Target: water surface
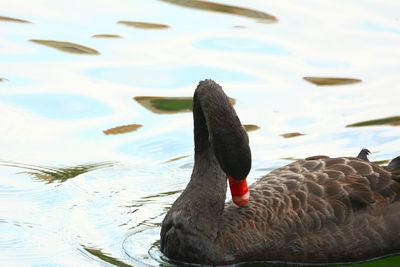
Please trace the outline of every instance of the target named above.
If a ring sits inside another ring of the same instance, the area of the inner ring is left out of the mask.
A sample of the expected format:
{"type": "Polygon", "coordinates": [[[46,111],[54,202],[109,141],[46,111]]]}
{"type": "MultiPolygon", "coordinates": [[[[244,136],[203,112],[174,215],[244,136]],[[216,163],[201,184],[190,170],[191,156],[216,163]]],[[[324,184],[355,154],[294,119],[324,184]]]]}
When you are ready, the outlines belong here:
{"type": "MultiPolygon", "coordinates": [[[[400,24],[399,17],[400,3],[388,0],[378,1],[351,2],[342,0],[328,3],[308,0],[300,4],[288,0],[278,1],[193,1],[167,0],[157,1],[121,0],[106,3],[90,0],[74,5],[64,1],[44,0],[37,6],[26,0],[3,1],[0,22],[0,109],[2,116],[0,126],[0,264],[6,266],[166,266],[167,262],[158,249],[160,224],[168,209],[186,186],[193,166],[193,131],[190,101],[199,79],[212,78],[221,84],[229,96],[235,100],[235,108],[249,133],[253,157],[253,168],[249,176],[251,182],[273,169],[299,158],[323,154],[332,156],[355,155],[364,147],[372,151],[371,160],[384,163],[400,154],[399,100],[400,96],[400,24]],[[306,81],[303,77],[336,79],[349,78],[358,83],[324,86],[318,86],[306,81]]],[[[398,256],[355,266],[396,266],[400,264],[398,256]]]]}

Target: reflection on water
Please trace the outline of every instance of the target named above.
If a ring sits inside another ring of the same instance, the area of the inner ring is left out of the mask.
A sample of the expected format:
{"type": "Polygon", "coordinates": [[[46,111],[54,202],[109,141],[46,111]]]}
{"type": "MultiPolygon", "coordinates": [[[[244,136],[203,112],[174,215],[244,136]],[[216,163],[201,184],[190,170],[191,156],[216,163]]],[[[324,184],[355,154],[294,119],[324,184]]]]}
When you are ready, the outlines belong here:
{"type": "Polygon", "coordinates": [[[54,48],[61,51],[74,54],[83,54],[96,55],[100,54],[97,50],[81,45],[69,42],[58,41],[50,40],[43,40],[31,39],[29,41],[43,45],[54,48]]]}
{"type": "Polygon", "coordinates": [[[123,24],[127,26],[136,28],[145,29],[165,29],[169,28],[169,26],[164,24],[154,23],[143,22],[131,21],[118,21],[118,24],[123,24]]]}
{"type": "Polygon", "coordinates": [[[361,81],[360,79],[348,78],[344,78],[324,77],[303,77],[303,79],[309,82],[319,86],[341,85],[352,84],[356,83],[360,83],[361,81]]]}
{"type": "Polygon", "coordinates": [[[14,18],[2,16],[0,16],[0,22],[8,22],[23,23],[31,23],[30,21],[14,18]]]}
{"type": "Polygon", "coordinates": [[[128,124],[130,125],[126,125],[114,127],[103,131],[103,133],[107,135],[111,135],[122,134],[135,131],[140,128],[144,126],[143,125],[137,124],[128,124]]]}
{"type": "Polygon", "coordinates": [[[121,267],[132,267],[132,265],[129,265],[101,251],[101,249],[98,249],[86,247],[83,246],[84,250],[86,251],[95,257],[96,257],[101,260],[111,264],[111,265],[121,267]]]}
{"type": "MultiPolygon", "coordinates": [[[[307,0],[300,4],[293,1],[225,1],[172,0],[148,1],[81,1],[78,6],[57,0],[42,0],[32,13],[32,0],[3,1],[0,22],[0,110],[1,114],[0,133],[0,266],[171,266],[159,251],[160,224],[169,208],[185,187],[193,169],[193,146],[192,97],[199,80],[210,78],[219,82],[228,95],[236,99],[235,107],[245,127],[249,132],[253,167],[248,178],[250,184],[271,170],[311,155],[355,156],[364,146],[376,152],[369,158],[380,165],[399,155],[400,127],[388,127],[398,125],[399,45],[398,14],[399,2],[386,0],[377,2],[333,1],[327,4],[307,0]],[[322,85],[338,85],[359,82],[354,86],[335,86],[333,90],[312,90],[312,85],[300,78],[311,74],[309,81],[322,85]],[[263,11],[268,11],[279,17],[280,23],[265,25],[259,22],[277,22],[277,18],[263,11]],[[13,17],[27,18],[36,24],[31,24],[13,17]],[[359,79],[342,78],[345,74],[359,79]],[[339,14],[331,10],[347,10],[339,14]]],[[[400,260],[398,256],[354,266],[399,266],[400,260]]]]}
{"type": "Polygon", "coordinates": [[[204,1],[200,0],[161,0],[161,1],[181,6],[186,7],[202,10],[217,12],[238,15],[246,17],[258,19],[262,21],[271,23],[274,22],[278,22],[276,17],[261,11],[224,4],[220,4],[215,2],[204,1]]]}
{"type": "Polygon", "coordinates": [[[103,168],[110,167],[116,164],[112,162],[103,162],[99,163],[85,164],[69,167],[58,167],[60,168],[36,166],[25,164],[16,163],[4,161],[0,161],[0,166],[13,167],[26,170],[24,172],[36,178],[36,179],[44,181],[48,183],[59,182],[64,182],[68,180],[76,177],[82,174],[95,170],[103,168]]]}
{"type": "Polygon", "coordinates": [[[347,125],[346,127],[356,127],[375,126],[383,125],[396,126],[400,126],[400,116],[395,116],[391,117],[388,117],[379,119],[369,120],[347,125]]]}
{"type": "Polygon", "coordinates": [[[115,34],[96,34],[91,37],[95,38],[122,38],[122,36],[115,34]]]}

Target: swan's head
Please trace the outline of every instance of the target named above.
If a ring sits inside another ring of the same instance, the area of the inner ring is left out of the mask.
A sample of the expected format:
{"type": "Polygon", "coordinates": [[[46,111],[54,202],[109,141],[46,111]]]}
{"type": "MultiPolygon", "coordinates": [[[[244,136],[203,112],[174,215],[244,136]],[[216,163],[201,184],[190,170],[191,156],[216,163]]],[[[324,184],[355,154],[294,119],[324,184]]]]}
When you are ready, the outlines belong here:
{"type": "Polygon", "coordinates": [[[227,177],[232,197],[232,201],[239,206],[245,206],[249,201],[250,195],[246,180],[251,168],[251,153],[248,136],[242,126],[238,129],[237,127],[235,132],[226,133],[224,136],[224,141],[214,142],[214,150],[218,160],[227,177]]]}

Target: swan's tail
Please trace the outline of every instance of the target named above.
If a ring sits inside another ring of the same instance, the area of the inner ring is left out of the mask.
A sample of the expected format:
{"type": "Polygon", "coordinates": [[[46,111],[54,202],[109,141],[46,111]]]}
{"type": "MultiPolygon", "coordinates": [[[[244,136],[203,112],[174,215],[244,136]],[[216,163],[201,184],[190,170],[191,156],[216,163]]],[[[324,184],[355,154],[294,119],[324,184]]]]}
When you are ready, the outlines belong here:
{"type": "Polygon", "coordinates": [[[359,153],[356,158],[367,161],[369,161],[368,156],[371,152],[367,149],[363,148],[359,153]]]}

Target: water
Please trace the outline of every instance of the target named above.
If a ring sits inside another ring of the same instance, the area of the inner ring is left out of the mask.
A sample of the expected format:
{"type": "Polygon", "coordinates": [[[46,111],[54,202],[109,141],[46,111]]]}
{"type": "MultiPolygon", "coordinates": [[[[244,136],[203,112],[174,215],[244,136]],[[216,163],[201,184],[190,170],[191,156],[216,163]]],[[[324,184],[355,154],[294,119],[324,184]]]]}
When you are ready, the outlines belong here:
{"type": "MultiPolygon", "coordinates": [[[[294,159],[319,154],[335,156],[356,155],[363,146],[373,151],[372,159],[379,161],[390,159],[400,154],[400,134],[398,105],[400,77],[400,21],[398,1],[329,2],[311,1],[235,1],[235,5],[244,9],[196,1],[87,1],[74,3],[62,1],[3,1],[0,16],[0,108],[1,114],[0,137],[0,264],[10,266],[168,266],[158,249],[160,223],[169,207],[184,188],[190,176],[193,159],[192,118],[188,102],[199,80],[212,77],[223,86],[227,94],[235,100],[235,107],[243,123],[251,126],[254,131],[249,132],[254,160],[249,182],[254,181],[263,174],[294,159]],[[361,82],[344,85],[317,86],[302,77],[358,78],[361,82]],[[388,117],[376,126],[346,127],[351,124],[388,117]],[[143,103],[134,99],[148,99],[143,103]]],[[[375,266],[397,266],[400,262],[397,257],[371,263],[375,266]]]]}

